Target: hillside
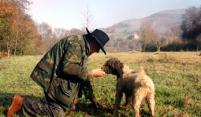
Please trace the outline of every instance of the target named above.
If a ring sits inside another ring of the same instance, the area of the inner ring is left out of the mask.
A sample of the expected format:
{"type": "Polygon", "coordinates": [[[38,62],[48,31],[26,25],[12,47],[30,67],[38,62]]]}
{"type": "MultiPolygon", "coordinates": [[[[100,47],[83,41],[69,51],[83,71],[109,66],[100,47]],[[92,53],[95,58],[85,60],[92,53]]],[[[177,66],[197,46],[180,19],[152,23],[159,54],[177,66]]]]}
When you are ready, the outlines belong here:
{"type": "Polygon", "coordinates": [[[180,9],[178,10],[168,10],[159,12],[143,18],[135,19],[131,19],[120,22],[109,27],[104,29],[115,39],[120,38],[124,39],[134,32],[138,32],[140,31],[140,27],[143,22],[150,22],[154,28],[159,34],[163,35],[167,32],[173,27],[177,27],[181,24],[182,20],[182,15],[185,11],[185,9],[180,9]]]}

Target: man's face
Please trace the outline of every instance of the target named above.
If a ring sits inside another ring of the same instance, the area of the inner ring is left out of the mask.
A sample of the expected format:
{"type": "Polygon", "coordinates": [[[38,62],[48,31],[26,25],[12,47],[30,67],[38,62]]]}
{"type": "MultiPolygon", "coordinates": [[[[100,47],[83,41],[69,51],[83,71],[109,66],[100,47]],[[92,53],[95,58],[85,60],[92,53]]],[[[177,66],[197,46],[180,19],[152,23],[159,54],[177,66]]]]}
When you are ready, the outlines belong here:
{"type": "Polygon", "coordinates": [[[98,44],[94,41],[93,40],[90,44],[90,51],[91,49],[90,54],[96,53],[94,52],[99,52],[100,48],[98,44]]]}

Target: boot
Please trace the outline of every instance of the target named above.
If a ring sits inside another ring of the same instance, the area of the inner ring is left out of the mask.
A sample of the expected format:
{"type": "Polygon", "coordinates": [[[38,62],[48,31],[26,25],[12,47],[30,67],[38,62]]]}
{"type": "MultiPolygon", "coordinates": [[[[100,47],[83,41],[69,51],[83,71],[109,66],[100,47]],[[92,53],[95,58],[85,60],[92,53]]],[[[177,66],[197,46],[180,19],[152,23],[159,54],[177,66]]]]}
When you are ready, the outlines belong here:
{"type": "Polygon", "coordinates": [[[11,117],[15,114],[21,109],[23,102],[24,98],[18,95],[15,95],[13,98],[12,102],[7,112],[7,117],[11,117]]]}

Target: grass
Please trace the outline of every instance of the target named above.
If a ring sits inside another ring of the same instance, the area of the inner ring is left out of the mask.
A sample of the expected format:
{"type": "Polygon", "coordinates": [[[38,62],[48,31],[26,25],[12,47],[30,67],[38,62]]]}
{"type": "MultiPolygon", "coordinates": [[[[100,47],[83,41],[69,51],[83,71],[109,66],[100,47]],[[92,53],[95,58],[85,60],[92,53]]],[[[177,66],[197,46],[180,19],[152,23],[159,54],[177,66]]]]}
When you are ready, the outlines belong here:
{"type": "MultiPolygon", "coordinates": [[[[155,84],[156,90],[156,110],[155,108],[156,117],[201,117],[201,56],[196,52],[169,52],[151,53],[131,52],[129,53],[110,53],[106,55],[100,54],[95,54],[89,57],[88,66],[89,69],[100,67],[108,58],[112,57],[116,57],[134,69],[137,69],[141,66],[143,66],[148,75],[152,78],[155,84]]],[[[6,116],[2,113],[9,105],[13,95],[17,94],[29,96],[35,98],[39,98],[43,97],[42,89],[34,82],[30,78],[29,76],[32,70],[42,56],[15,56],[13,57],[0,59],[0,116],[6,116]]],[[[95,79],[91,79],[95,95],[98,100],[109,107],[113,107],[112,106],[114,102],[115,90],[115,86],[116,80],[113,75],[107,75],[102,78],[95,79]]],[[[89,107],[89,101],[85,100],[84,97],[81,100],[81,105],[82,111],[70,112],[67,113],[67,116],[81,117],[84,116],[113,116],[111,108],[103,110],[96,111],[89,107]]],[[[132,108],[129,112],[125,112],[122,107],[120,111],[121,116],[132,116],[133,114],[132,108]]],[[[141,112],[144,117],[148,115],[148,109],[146,104],[142,105],[141,112]]]]}

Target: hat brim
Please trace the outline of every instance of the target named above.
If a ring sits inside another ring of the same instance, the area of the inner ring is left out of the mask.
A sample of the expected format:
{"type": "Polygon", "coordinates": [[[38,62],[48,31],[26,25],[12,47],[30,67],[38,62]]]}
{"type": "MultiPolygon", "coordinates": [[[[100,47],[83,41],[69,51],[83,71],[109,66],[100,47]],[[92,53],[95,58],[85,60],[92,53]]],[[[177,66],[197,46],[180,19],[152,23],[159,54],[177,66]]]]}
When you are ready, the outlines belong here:
{"type": "Polygon", "coordinates": [[[91,37],[95,39],[100,48],[104,53],[105,55],[106,53],[106,52],[103,47],[103,46],[99,40],[89,32],[88,28],[86,28],[87,32],[91,37]]]}

